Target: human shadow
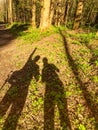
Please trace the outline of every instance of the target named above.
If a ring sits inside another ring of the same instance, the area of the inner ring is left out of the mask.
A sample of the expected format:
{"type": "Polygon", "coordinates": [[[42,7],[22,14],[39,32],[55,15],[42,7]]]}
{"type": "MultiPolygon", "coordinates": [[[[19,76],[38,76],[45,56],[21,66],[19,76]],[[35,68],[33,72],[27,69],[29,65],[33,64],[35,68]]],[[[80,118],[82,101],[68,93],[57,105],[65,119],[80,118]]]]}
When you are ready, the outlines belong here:
{"type": "Polygon", "coordinates": [[[0,118],[4,118],[2,117],[7,113],[8,113],[8,115],[4,123],[2,130],[16,130],[17,124],[20,117],[25,104],[26,98],[28,93],[28,89],[30,84],[30,80],[31,82],[32,78],[35,78],[36,82],[39,80],[39,75],[40,75],[39,71],[39,67],[37,63],[37,62],[40,58],[40,57],[38,54],[32,61],[32,57],[36,49],[30,54],[30,55],[26,63],[23,67],[23,68],[17,71],[13,72],[9,79],[8,80],[9,85],[10,83],[10,87],[7,91],[5,95],[0,103],[0,118]],[[9,113],[8,112],[9,108],[10,109],[9,113]]]}
{"type": "Polygon", "coordinates": [[[86,102],[86,105],[89,107],[91,114],[95,119],[95,129],[98,128],[98,104],[96,104],[93,100],[93,98],[87,88],[88,83],[84,83],[82,80],[82,79],[79,74],[79,71],[77,65],[74,60],[70,53],[69,48],[69,46],[67,42],[66,38],[64,34],[64,31],[63,33],[60,29],[59,31],[61,36],[63,40],[65,51],[65,53],[67,57],[69,65],[72,71],[74,76],[77,81],[77,82],[79,85],[86,102]]]}
{"type": "Polygon", "coordinates": [[[70,130],[71,130],[71,127],[70,122],[68,116],[67,102],[65,93],[64,88],[64,86],[58,75],[59,70],[54,64],[50,64],[49,65],[48,60],[45,56],[45,58],[43,58],[43,62],[42,77],[42,82],[45,83],[46,87],[45,89],[44,102],[44,130],[54,130],[55,128],[54,124],[55,122],[54,123],[55,111],[55,106],[57,105],[59,112],[60,124],[63,130],[67,129],[68,130],[68,126],[70,130]]]}

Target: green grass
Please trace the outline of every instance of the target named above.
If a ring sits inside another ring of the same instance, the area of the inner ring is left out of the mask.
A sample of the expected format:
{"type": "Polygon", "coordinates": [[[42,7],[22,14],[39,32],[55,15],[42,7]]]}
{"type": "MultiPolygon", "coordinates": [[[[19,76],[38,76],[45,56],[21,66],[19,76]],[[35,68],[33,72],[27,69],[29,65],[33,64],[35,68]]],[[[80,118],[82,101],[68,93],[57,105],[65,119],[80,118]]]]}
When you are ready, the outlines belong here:
{"type": "Polygon", "coordinates": [[[96,56],[98,56],[98,48],[97,48],[93,50],[93,54],[96,56]]]}
{"type": "Polygon", "coordinates": [[[90,43],[90,41],[97,38],[96,36],[96,32],[91,32],[87,33],[82,33],[78,34],[80,33],[72,34],[67,34],[69,37],[75,39],[75,41],[74,39],[72,43],[75,44],[79,44],[77,45],[82,44],[86,44],[90,43]]]}
{"type": "Polygon", "coordinates": [[[66,27],[62,26],[57,27],[53,26],[52,26],[48,29],[44,31],[41,31],[40,28],[31,28],[33,27],[29,24],[15,23],[12,24],[14,25],[10,25],[9,28],[12,33],[17,37],[20,39],[22,39],[24,43],[32,43],[40,40],[44,37],[47,37],[55,33],[59,33],[59,29],[62,30],[68,29],[66,27]]]}
{"type": "Polygon", "coordinates": [[[98,58],[95,62],[95,65],[98,66],[98,58]]]}
{"type": "Polygon", "coordinates": [[[93,77],[93,81],[96,83],[98,83],[98,76],[96,75],[94,76],[93,77]]]}
{"type": "Polygon", "coordinates": [[[87,33],[81,34],[77,34],[77,38],[79,38],[80,42],[85,44],[90,42],[90,41],[96,37],[96,33],[91,33],[93,32],[86,34],[87,33]]]}
{"type": "Polygon", "coordinates": [[[78,42],[80,41],[74,40],[73,39],[72,44],[75,44],[80,45],[82,43],[78,42]]]}
{"type": "Polygon", "coordinates": [[[47,30],[42,32],[39,28],[31,28],[33,27],[29,24],[15,23],[12,24],[14,25],[10,25],[9,28],[12,33],[17,37],[20,39],[21,39],[26,43],[27,42],[28,43],[32,43],[38,41],[42,38],[48,36],[49,36],[54,33],[58,33],[59,32],[58,28],[51,26],[51,28],[47,29],[47,30]]]}
{"type": "MultiPolygon", "coordinates": [[[[94,129],[95,125],[95,119],[88,110],[89,109],[90,111],[90,105],[86,104],[86,100],[83,94],[84,92],[81,88],[81,82],[83,82],[83,84],[88,83],[88,79],[92,82],[93,82],[94,85],[90,85],[86,86],[89,91],[85,96],[90,96],[89,100],[92,107],[94,102],[98,103],[96,93],[98,92],[95,90],[93,91],[94,86],[98,83],[98,76],[94,75],[96,76],[91,75],[92,70],[92,66],[95,67],[89,63],[91,56],[98,56],[98,49],[93,50],[93,55],[92,55],[90,50],[86,46],[86,44],[90,42],[91,40],[95,38],[95,33],[91,33],[87,34],[83,33],[84,34],[73,34],[67,35],[68,37],[66,38],[69,38],[73,40],[72,45],[69,41],[68,44],[69,50],[72,49],[69,52],[70,58],[71,56],[73,60],[69,62],[74,62],[71,64],[69,64],[68,60],[72,60],[66,55],[68,55],[65,51],[63,44],[63,41],[61,37],[57,37],[57,38],[51,41],[47,41],[43,44],[40,46],[38,43],[37,48],[36,54],[40,55],[42,59],[39,60],[38,64],[41,70],[40,71],[41,73],[39,81],[37,82],[32,78],[29,86],[28,95],[26,99],[25,105],[22,113],[20,119],[19,118],[20,123],[17,128],[19,127],[19,125],[24,126],[23,122],[26,122],[27,126],[26,128],[31,129],[35,129],[39,130],[43,129],[44,123],[44,111],[45,91],[46,85],[42,83],[42,73],[43,65],[42,61],[43,57],[47,57],[49,62],[49,63],[53,63],[60,70],[57,74],[64,85],[64,92],[61,96],[61,93],[50,90],[49,94],[55,97],[54,103],[56,104],[55,107],[55,128],[61,130],[67,130],[67,128],[65,129],[61,128],[60,123],[60,114],[57,104],[59,98],[64,96],[67,102],[66,101],[65,108],[67,105],[68,113],[69,118],[70,116],[70,121],[73,129],[82,130],[96,130],[98,129],[94,129]],[[74,72],[77,71],[77,73],[74,72]]],[[[39,29],[38,28],[34,29],[29,25],[16,24],[11,27],[10,26],[11,31],[20,39],[23,40],[23,43],[32,43],[41,40],[42,38],[50,36],[50,35],[59,33],[59,29],[63,31],[67,29],[64,27],[52,27],[43,32],[39,29]]],[[[18,96],[18,92],[17,87],[13,87],[8,95],[13,97],[18,96]]],[[[18,54],[17,55],[17,61],[19,58],[19,60],[15,65],[20,68],[23,64],[18,54]]],[[[52,87],[57,85],[56,80],[53,81],[55,82],[50,83],[52,87]]],[[[59,106],[60,109],[63,109],[64,105],[61,103],[59,106]]],[[[24,74],[24,78],[20,79],[23,83],[26,79],[24,74]]],[[[0,118],[0,125],[4,122],[2,118],[0,118]]],[[[98,61],[96,59],[95,63],[97,67],[98,65],[98,61]]],[[[13,114],[12,121],[14,116],[15,120],[17,118],[13,114]]],[[[35,49],[36,44],[33,44],[35,49]]],[[[66,123],[62,125],[66,126],[66,123]]],[[[24,128],[18,128],[21,130],[24,128]]],[[[26,77],[28,77],[27,74],[26,77]]],[[[25,53],[24,56],[25,58],[25,53]]],[[[50,111],[51,107],[49,110],[50,111]]]]}
{"type": "Polygon", "coordinates": [[[79,126],[79,130],[86,130],[85,126],[81,124],[79,126]]]}

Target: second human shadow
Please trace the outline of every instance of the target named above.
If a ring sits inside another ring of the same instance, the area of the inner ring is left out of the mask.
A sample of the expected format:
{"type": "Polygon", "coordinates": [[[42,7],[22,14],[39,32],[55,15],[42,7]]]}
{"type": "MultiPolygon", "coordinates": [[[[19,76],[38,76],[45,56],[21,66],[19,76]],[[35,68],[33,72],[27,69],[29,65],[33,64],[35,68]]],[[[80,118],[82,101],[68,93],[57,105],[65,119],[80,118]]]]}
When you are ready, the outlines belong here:
{"type": "Polygon", "coordinates": [[[64,88],[64,86],[58,75],[59,69],[53,64],[48,63],[48,59],[46,57],[44,58],[43,59],[42,79],[42,82],[45,83],[46,87],[45,89],[44,102],[44,130],[54,130],[55,128],[55,124],[54,126],[55,122],[54,120],[55,116],[55,106],[57,105],[59,113],[60,124],[62,129],[63,130],[68,129],[66,130],[71,130],[71,127],[70,122],[68,116],[67,102],[65,93],[64,88]]]}

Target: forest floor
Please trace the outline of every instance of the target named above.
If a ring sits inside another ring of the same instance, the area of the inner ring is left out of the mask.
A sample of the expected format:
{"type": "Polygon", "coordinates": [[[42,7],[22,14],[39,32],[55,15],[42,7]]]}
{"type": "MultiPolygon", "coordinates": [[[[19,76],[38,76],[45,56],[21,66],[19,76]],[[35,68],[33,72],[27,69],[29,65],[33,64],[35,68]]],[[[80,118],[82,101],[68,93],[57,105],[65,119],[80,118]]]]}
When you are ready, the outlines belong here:
{"type": "Polygon", "coordinates": [[[48,36],[44,37],[38,41],[34,42],[31,44],[24,41],[16,37],[8,30],[1,25],[0,36],[0,97],[0,130],[62,130],[98,130],[98,39],[90,40],[89,44],[83,43],[89,39],[85,38],[87,32],[82,31],[84,30],[70,31],[72,30],[60,31],[59,29],[59,33],[55,33],[48,36]]]}

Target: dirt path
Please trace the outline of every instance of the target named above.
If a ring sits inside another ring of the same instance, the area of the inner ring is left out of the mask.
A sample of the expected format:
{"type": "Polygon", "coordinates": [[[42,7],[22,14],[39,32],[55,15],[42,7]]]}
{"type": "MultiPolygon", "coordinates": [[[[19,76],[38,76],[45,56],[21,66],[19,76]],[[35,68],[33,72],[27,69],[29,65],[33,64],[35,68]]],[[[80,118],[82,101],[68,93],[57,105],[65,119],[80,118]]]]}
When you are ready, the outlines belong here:
{"type": "Polygon", "coordinates": [[[0,51],[4,49],[4,48],[8,48],[15,38],[10,32],[8,28],[7,30],[5,27],[5,25],[1,24],[0,27],[0,51]]]}
{"type": "MultiPolygon", "coordinates": [[[[50,40],[51,38],[51,42],[55,42],[56,36],[52,36],[45,38],[38,42],[33,44],[33,47],[31,44],[27,44],[21,45],[21,40],[19,40],[12,35],[9,30],[8,30],[3,26],[5,25],[0,26],[0,86],[2,86],[2,85],[8,76],[11,71],[14,71],[21,68],[26,61],[28,57],[32,51],[33,50],[37,47],[37,48],[41,48],[42,47],[43,49],[43,44],[44,44],[50,40]]],[[[39,53],[41,52],[36,52],[39,53]]],[[[45,46],[47,46],[46,44],[45,46]]]]}
{"type": "MultiPolygon", "coordinates": [[[[44,38],[37,42],[30,44],[21,44],[21,40],[15,39],[11,33],[2,26],[0,26],[1,30],[0,31],[0,89],[10,74],[10,82],[5,84],[3,88],[0,91],[0,113],[3,117],[0,117],[0,128],[5,130],[9,129],[14,130],[43,130],[45,126],[47,130],[48,125],[53,126],[55,125],[55,130],[60,130],[62,125],[65,127],[65,125],[68,125],[70,129],[65,128],[67,130],[82,130],[82,128],[85,130],[97,130],[98,112],[97,113],[98,107],[98,98],[97,94],[98,92],[98,88],[94,82],[91,72],[95,69],[98,73],[97,68],[92,68],[95,66],[89,63],[93,55],[91,51],[96,49],[98,45],[93,43],[92,42],[90,46],[96,47],[91,50],[83,44],[72,44],[70,40],[64,38],[63,41],[59,34],[54,34],[50,36],[44,38]],[[31,78],[32,74],[36,75],[36,69],[39,68],[40,77],[37,83],[34,78],[35,77],[31,78]],[[46,86],[42,81],[42,77],[45,81],[46,78],[46,86]],[[32,57],[31,53],[37,48],[32,57]],[[35,57],[39,57],[37,64],[35,57]],[[33,71],[30,64],[33,62],[33,71]],[[63,101],[58,100],[59,98],[63,98],[63,101]],[[51,102],[51,96],[54,102],[55,103],[51,102]],[[93,108],[97,109],[93,111],[93,108]],[[46,72],[49,71],[49,74],[46,72]],[[58,86],[59,83],[60,89],[58,86]],[[70,126],[73,128],[71,129],[70,126]]],[[[95,75],[95,81],[97,76],[95,75]]],[[[97,55],[97,50],[95,52],[97,55]]]]}
{"type": "Polygon", "coordinates": [[[9,30],[7,29],[6,28],[4,24],[0,24],[0,86],[1,86],[6,77],[9,72],[9,69],[11,69],[11,65],[10,67],[11,63],[11,58],[10,60],[11,56],[11,53],[9,53],[11,49],[13,49],[14,46],[15,48],[15,37],[11,34],[9,30]]]}

